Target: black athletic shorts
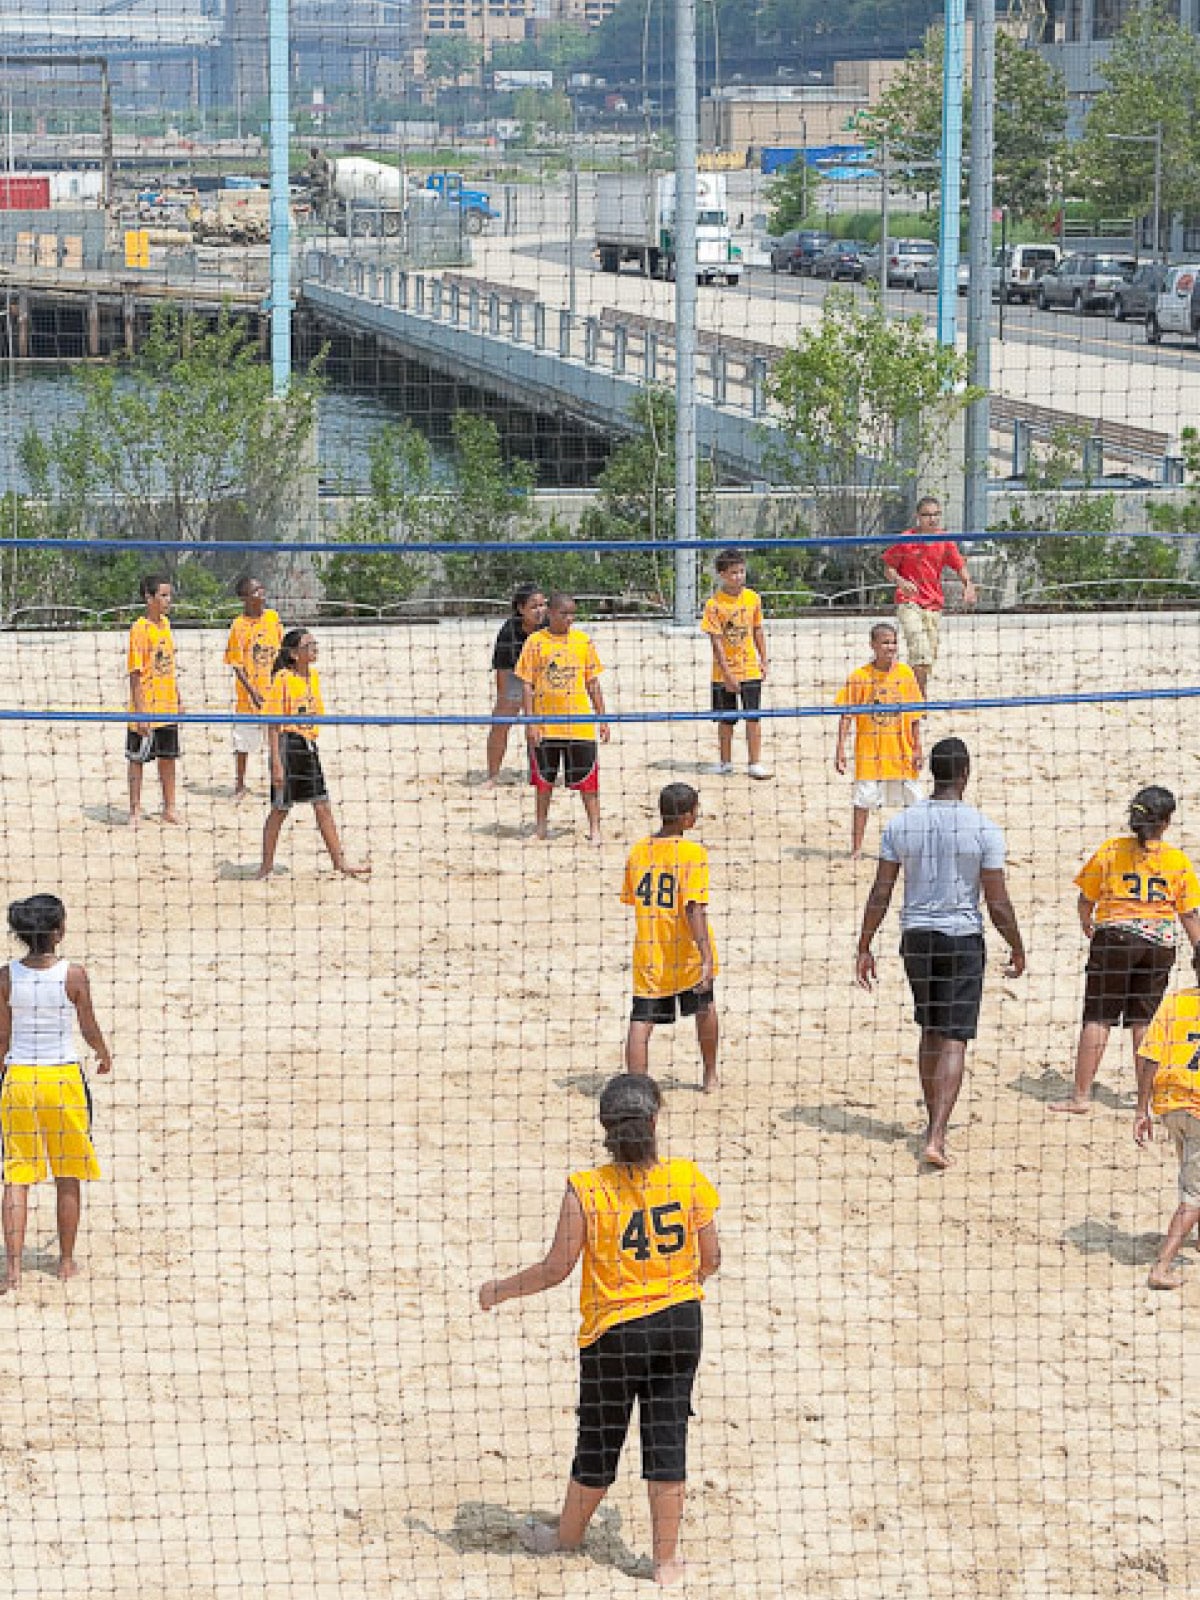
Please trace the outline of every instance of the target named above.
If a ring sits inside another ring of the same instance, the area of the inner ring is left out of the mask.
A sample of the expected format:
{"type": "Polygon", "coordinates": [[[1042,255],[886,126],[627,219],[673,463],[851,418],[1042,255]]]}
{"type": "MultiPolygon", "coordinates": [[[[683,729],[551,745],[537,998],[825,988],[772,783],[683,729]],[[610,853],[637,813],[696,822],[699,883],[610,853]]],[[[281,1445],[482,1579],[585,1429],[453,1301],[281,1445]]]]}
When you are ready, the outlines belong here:
{"type": "MultiPolygon", "coordinates": [[[[745,721],[761,720],[747,713],[760,710],[762,683],[760,679],[742,681],[737,692],[728,690],[723,683],[712,683],[712,709],[716,711],[729,712],[741,709],[746,714],[745,721]]],[[[727,719],[732,723],[739,719],[727,719]]]]}
{"type": "Polygon", "coordinates": [[[1166,990],[1175,961],[1175,949],[1143,938],[1133,931],[1119,926],[1102,925],[1093,932],[1087,959],[1083,1021],[1127,1026],[1150,1022],[1166,990]]]}
{"type": "Polygon", "coordinates": [[[982,934],[953,936],[929,929],[908,929],[901,935],[901,954],[913,997],[915,1022],[922,1028],[935,1031],[949,1039],[966,1042],[976,1038],[985,969],[985,946],[982,934]]]}
{"type": "Polygon", "coordinates": [[[280,750],[284,771],[284,780],[281,787],[272,786],[271,805],[276,810],[289,810],[294,804],[327,802],[329,797],[316,745],[297,733],[285,730],[280,735],[280,750]]]}
{"type": "Polygon", "coordinates": [[[595,793],[598,787],[598,752],[596,741],[572,740],[543,740],[532,748],[531,780],[536,788],[543,790],[552,789],[562,769],[567,787],[586,793],[595,793]]]}
{"type": "Polygon", "coordinates": [[[179,730],[178,725],[163,725],[152,728],[148,735],[142,735],[132,728],[127,729],[125,753],[128,760],[137,764],[144,764],[161,759],[178,759],[180,753],[179,730]]]}
{"type": "Polygon", "coordinates": [[[578,1441],[570,1476],[588,1488],[606,1488],[614,1483],[634,1404],[638,1402],[644,1480],[679,1483],[686,1479],[687,1434],[692,1390],[702,1346],[701,1303],[693,1300],[615,1326],[580,1352],[580,1391],[578,1441]]]}
{"type": "Polygon", "coordinates": [[[631,1020],[659,1025],[669,1025],[675,1023],[678,1005],[678,1015],[687,1018],[706,1012],[714,1004],[714,988],[711,983],[706,989],[693,988],[674,995],[659,997],[633,996],[631,1020]]]}

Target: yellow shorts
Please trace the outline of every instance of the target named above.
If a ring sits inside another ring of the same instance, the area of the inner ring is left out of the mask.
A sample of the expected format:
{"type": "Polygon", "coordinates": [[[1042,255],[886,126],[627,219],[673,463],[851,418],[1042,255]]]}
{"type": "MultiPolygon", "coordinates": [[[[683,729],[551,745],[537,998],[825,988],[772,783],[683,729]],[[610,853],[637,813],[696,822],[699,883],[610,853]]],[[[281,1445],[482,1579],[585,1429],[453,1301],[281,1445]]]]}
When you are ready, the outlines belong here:
{"type": "Polygon", "coordinates": [[[56,1178],[96,1179],[102,1174],[90,1136],[91,1100],[89,1089],[79,1063],[45,1066],[12,1063],[3,1067],[0,1082],[0,1148],[3,1154],[3,1176],[5,1183],[30,1184],[44,1180],[48,1170],[56,1178]]]}
{"type": "Polygon", "coordinates": [[[900,625],[906,643],[909,665],[932,667],[937,660],[938,652],[941,613],[909,602],[900,602],[897,608],[900,625]]]}

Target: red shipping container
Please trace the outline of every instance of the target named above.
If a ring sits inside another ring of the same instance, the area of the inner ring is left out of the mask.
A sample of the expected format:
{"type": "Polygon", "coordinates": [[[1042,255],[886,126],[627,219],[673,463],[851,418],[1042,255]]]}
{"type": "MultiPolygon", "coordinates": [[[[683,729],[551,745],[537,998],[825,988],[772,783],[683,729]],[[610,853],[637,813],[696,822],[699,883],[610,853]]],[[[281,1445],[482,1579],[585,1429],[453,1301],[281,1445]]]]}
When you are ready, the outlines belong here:
{"type": "Polygon", "coordinates": [[[50,208],[50,175],[0,175],[0,211],[25,210],[46,210],[50,208]]]}

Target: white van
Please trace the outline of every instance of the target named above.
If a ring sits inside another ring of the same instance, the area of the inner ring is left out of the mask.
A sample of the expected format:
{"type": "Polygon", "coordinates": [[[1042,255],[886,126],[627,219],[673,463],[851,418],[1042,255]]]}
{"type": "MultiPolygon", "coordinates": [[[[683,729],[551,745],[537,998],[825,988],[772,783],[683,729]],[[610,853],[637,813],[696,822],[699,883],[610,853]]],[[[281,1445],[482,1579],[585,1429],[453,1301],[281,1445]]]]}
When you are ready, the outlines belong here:
{"type": "Polygon", "coordinates": [[[1167,333],[1193,338],[1200,347],[1200,264],[1175,265],[1168,269],[1164,285],[1158,296],[1153,310],[1148,313],[1145,323],[1146,342],[1156,344],[1167,333]]]}
{"type": "Polygon", "coordinates": [[[1051,243],[1028,243],[997,248],[994,253],[991,270],[991,298],[1009,303],[1016,301],[1028,303],[1035,297],[1038,281],[1044,273],[1058,265],[1062,256],[1061,248],[1051,243]]]}

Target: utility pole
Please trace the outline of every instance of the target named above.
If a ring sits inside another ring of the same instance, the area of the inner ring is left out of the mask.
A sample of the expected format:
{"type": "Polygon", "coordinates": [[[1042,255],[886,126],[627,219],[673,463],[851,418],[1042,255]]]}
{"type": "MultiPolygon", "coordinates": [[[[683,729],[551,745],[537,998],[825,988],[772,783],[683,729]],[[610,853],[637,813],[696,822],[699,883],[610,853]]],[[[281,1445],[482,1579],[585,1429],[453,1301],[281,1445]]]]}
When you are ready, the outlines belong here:
{"type": "Polygon", "coordinates": [[[890,202],[889,189],[890,176],[888,140],[885,133],[880,142],[881,195],[880,283],[881,300],[885,302],[887,286],[887,264],[890,202]]]}
{"type": "Polygon", "coordinates": [[[957,324],[957,275],[960,253],[963,105],[963,83],[965,68],[965,0],[945,0],[941,169],[937,327],[938,342],[952,347],[956,344],[957,324]]]}
{"type": "Polygon", "coordinates": [[[270,299],[272,388],[276,398],[282,398],[289,388],[291,372],[291,305],[289,172],[290,140],[289,72],[290,68],[288,0],[269,0],[268,27],[270,175],[270,299]]]}
{"type": "Polygon", "coordinates": [[[698,142],[696,43],[696,0],[675,0],[676,62],[675,292],[676,336],[675,588],[673,618],[677,626],[694,627],[697,605],[697,551],[680,549],[678,541],[695,540],[697,528],[696,350],[697,346],[697,249],[696,245],[698,142]]]}
{"type": "Polygon", "coordinates": [[[965,418],[964,457],[964,532],[982,534],[987,528],[987,486],[990,450],[991,312],[990,269],[994,180],[993,153],[995,95],[995,0],[975,0],[975,19],[972,86],[971,157],[969,176],[969,264],[967,337],[970,382],[984,392],[969,408],[965,418]]]}

